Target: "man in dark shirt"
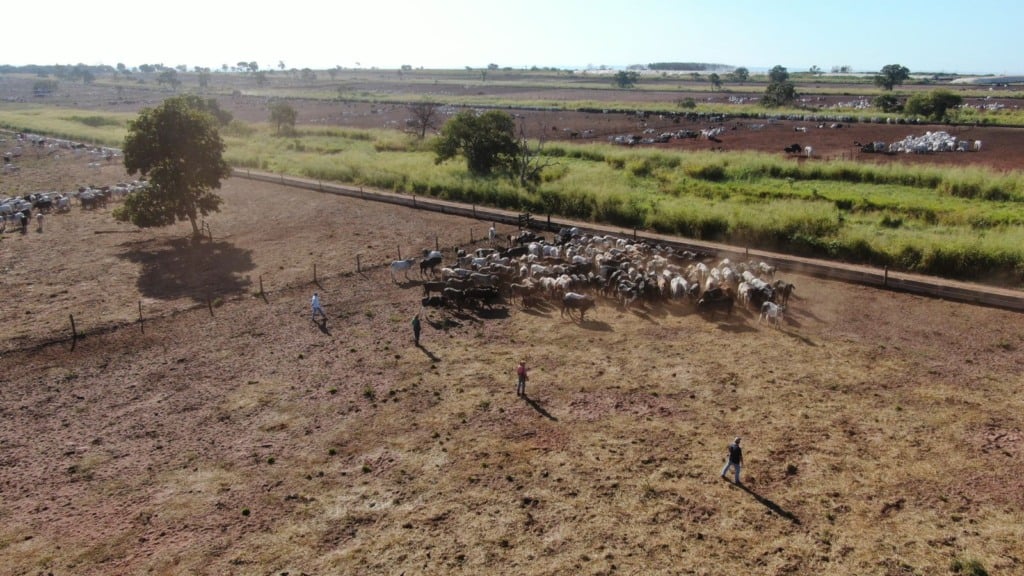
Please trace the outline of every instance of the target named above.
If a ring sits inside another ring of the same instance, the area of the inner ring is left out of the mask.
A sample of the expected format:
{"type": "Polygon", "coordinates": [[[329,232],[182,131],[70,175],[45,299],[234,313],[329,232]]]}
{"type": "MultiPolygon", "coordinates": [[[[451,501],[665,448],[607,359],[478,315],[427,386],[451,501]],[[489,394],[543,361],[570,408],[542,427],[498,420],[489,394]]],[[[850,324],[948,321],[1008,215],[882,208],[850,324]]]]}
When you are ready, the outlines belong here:
{"type": "Polygon", "coordinates": [[[730,467],[734,467],[735,479],[735,484],[741,484],[740,475],[743,457],[740,445],[741,437],[736,437],[733,443],[728,446],[728,455],[726,463],[721,472],[721,477],[724,478],[730,467]]]}

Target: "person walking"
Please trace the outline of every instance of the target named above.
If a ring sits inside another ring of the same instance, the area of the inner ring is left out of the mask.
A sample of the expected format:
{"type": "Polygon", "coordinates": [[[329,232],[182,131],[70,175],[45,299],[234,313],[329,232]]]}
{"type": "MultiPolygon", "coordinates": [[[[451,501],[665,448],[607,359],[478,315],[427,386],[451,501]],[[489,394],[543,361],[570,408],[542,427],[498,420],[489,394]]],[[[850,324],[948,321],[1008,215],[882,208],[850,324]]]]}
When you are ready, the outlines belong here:
{"type": "Polygon", "coordinates": [[[517,396],[525,396],[525,388],[528,377],[528,371],[525,360],[519,362],[516,372],[518,377],[517,390],[517,396]]]}
{"type": "Polygon", "coordinates": [[[411,323],[413,332],[415,345],[419,347],[419,342],[421,331],[421,324],[420,315],[416,314],[413,318],[411,323]]]}
{"type": "Polygon", "coordinates": [[[318,315],[322,317],[325,322],[327,320],[327,316],[322,307],[321,303],[320,298],[317,292],[314,292],[311,301],[312,320],[315,322],[318,315]]]}
{"type": "Polygon", "coordinates": [[[740,445],[741,437],[736,437],[733,442],[728,447],[728,456],[725,465],[722,470],[721,477],[724,479],[730,467],[734,467],[734,476],[736,484],[741,484],[740,475],[743,458],[742,449],[740,445]]]}

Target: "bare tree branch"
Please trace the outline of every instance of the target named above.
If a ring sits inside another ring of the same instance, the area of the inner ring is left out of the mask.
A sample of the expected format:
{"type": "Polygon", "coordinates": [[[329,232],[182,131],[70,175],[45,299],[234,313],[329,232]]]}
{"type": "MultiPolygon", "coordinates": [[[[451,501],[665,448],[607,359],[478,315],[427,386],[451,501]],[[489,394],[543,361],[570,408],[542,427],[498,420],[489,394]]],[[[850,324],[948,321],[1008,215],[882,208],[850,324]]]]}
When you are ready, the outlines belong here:
{"type": "Polygon", "coordinates": [[[436,130],[438,127],[439,112],[440,104],[432,101],[424,101],[408,105],[408,109],[412,117],[406,120],[406,131],[417,136],[420,140],[424,139],[428,130],[436,130]]]}

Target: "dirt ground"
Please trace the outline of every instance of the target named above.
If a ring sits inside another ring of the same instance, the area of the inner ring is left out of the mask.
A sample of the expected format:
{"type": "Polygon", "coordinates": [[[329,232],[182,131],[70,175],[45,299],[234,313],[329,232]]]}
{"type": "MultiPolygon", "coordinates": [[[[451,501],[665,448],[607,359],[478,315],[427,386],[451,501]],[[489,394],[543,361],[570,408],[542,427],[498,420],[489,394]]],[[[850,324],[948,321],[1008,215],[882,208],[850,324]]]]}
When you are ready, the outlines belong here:
{"type": "MultiPolygon", "coordinates": [[[[203,574],[724,574],[946,574],[954,561],[976,560],[995,575],[1024,571],[1024,481],[1017,472],[1024,434],[1024,317],[1018,314],[825,281],[780,270],[779,276],[797,285],[795,300],[778,329],[748,313],[705,319],[686,306],[625,309],[603,300],[584,323],[565,318],[552,305],[460,313],[426,309],[422,347],[412,346],[409,320],[421,310],[418,280],[393,282],[382,263],[436,246],[448,249],[482,236],[487,223],[234,179],[223,183],[224,210],[208,219],[214,241],[191,245],[187,225],[145,232],[111,220],[110,207],[45,217],[42,231],[3,233],[0,248],[5,298],[0,323],[0,567],[16,575],[203,574]],[[739,434],[747,448],[742,489],[717,478],[726,444],[739,434]],[[532,368],[526,400],[514,396],[512,369],[520,358],[532,368]],[[329,320],[319,327],[308,318],[312,291],[322,294],[329,320]],[[82,339],[70,343],[71,316],[82,339]]],[[[115,164],[94,172],[69,159],[25,161],[19,178],[36,178],[41,188],[79,182],[114,183],[126,177],[115,164]]]]}

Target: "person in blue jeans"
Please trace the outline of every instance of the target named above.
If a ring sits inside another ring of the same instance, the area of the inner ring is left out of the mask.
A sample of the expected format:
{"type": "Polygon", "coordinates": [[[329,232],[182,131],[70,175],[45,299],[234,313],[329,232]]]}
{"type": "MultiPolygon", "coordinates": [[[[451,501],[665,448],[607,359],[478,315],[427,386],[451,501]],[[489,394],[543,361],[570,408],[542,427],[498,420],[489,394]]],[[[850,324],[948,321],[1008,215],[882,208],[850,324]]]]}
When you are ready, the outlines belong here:
{"type": "Polygon", "coordinates": [[[734,476],[736,484],[741,484],[740,476],[743,457],[740,445],[741,437],[736,437],[734,441],[728,447],[728,456],[725,465],[722,470],[721,477],[724,478],[730,467],[734,467],[734,476]]]}
{"type": "Polygon", "coordinates": [[[517,396],[526,396],[525,388],[528,377],[528,372],[525,361],[520,361],[516,371],[518,379],[517,384],[517,396]]]}
{"type": "Polygon", "coordinates": [[[315,323],[318,315],[322,317],[325,322],[327,320],[327,316],[322,307],[320,298],[317,292],[314,292],[311,301],[312,319],[315,323]]]}

